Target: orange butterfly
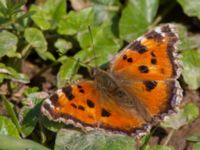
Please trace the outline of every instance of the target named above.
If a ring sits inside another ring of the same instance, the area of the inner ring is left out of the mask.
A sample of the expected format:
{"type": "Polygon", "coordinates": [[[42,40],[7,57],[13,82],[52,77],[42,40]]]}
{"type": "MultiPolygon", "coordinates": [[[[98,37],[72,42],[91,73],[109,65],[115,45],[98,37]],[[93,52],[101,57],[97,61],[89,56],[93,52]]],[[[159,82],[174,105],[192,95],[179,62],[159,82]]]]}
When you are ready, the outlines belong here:
{"type": "Polygon", "coordinates": [[[178,39],[178,37],[174,30],[174,25],[168,24],[156,28],[128,45],[118,54],[116,56],[112,62],[108,71],[104,71],[100,69],[94,69],[94,80],[83,80],[60,89],[48,99],[45,100],[41,108],[43,114],[47,116],[50,120],[59,121],[79,127],[86,131],[96,129],[102,129],[116,133],[124,133],[133,136],[139,136],[150,130],[151,124],[164,118],[168,113],[172,112],[180,102],[182,98],[182,90],[177,79],[180,74],[180,64],[176,50],[177,50],[176,46],[178,39]]]}

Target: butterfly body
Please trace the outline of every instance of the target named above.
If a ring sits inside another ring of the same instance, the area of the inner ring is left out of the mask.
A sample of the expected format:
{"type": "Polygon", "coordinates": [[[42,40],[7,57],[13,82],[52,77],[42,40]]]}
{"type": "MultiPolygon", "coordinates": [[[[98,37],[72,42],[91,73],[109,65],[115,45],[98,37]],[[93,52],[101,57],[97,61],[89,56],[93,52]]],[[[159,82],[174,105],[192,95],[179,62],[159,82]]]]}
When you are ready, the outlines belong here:
{"type": "Polygon", "coordinates": [[[119,133],[123,133],[134,136],[138,136],[149,130],[151,125],[150,124],[163,119],[168,114],[174,111],[182,99],[182,91],[177,80],[180,74],[180,63],[179,63],[176,51],[176,45],[178,38],[172,26],[170,25],[164,25],[153,30],[147,33],[142,37],[131,43],[118,54],[116,56],[112,62],[108,71],[106,71],[96,68],[93,71],[94,80],[82,80],[63,88],[59,90],[53,95],[49,99],[45,100],[42,106],[42,111],[50,120],[59,121],[69,124],[73,124],[78,127],[88,130],[101,129],[119,133]]]}
{"type": "Polygon", "coordinates": [[[119,76],[117,76],[113,73],[111,71],[107,71],[107,72],[100,69],[97,69],[95,75],[94,73],[95,78],[95,82],[97,90],[101,92],[101,94],[103,97],[102,99],[106,100],[110,99],[120,107],[123,109],[128,109],[126,110],[132,109],[132,110],[134,109],[137,114],[142,116],[147,122],[147,120],[149,121],[151,120],[149,115],[148,115],[147,111],[142,104],[140,104],[138,100],[125,89],[125,87],[129,85],[130,83],[131,82],[119,76]]]}

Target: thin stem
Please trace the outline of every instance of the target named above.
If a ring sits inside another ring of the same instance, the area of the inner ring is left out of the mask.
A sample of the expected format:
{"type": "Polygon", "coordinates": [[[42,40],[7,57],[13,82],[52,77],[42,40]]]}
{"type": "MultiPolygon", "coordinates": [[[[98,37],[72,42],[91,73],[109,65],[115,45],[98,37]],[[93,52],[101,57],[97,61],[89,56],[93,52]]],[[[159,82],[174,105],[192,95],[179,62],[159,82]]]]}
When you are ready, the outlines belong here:
{"type": "Polygon", "coordinates": [[[31,45],[29,44],[27,45],[26,45],[23,49],[21,53],[23,59],[26,59],[27,55],[28,56],[30,48],[31,48],[31,45]]]}
{"type": "MultiPolygon", "coordinates": [[[[89,25],[88,28],[89,31],[92,44],[92,48],[94,56],[96,58],[96,53],[94,48],[94,44],[93,39],[91,28],[89,25]]],[[[97,61],[96,60],[95,58],[94,62],[95,62],[95,66],[97,66],[97,61]]]]}
{"type": "Polygon", "coordinates": [[[175,131],[176,130],[172,129],[171,130],[168,135],[163,145],[166,146],[167,146],[167,145],[169,142],[172,136],[175,131]]]}
{"type": "Polygon", "coordinates": [[[73,77],[77,74],[79,67],[79,59],[77,59],[74,69],[69,80],[70,81],[72,81],[73,77]]]}

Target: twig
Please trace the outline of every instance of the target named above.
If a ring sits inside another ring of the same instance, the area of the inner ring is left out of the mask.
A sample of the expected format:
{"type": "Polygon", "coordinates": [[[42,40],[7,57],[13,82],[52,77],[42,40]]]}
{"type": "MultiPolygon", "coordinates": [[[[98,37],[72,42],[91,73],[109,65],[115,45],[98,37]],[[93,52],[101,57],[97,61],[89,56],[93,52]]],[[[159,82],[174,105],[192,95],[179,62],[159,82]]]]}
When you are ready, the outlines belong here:
{"type": "Polygon", "coordinates": [[[163,145],[166,146],[167,146],[167,145],[169,142],[175,130],[176,129],[171,129],[163,145]]]}

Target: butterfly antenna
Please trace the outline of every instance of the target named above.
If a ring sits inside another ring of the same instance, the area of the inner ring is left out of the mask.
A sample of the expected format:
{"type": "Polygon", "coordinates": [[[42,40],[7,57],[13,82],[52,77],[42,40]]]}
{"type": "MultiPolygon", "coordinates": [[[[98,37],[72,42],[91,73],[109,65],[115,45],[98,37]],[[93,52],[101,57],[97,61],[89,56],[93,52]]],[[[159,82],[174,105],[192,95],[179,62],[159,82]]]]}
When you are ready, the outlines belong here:
{"type": "Polygon", "coordinates": [[[89,31],[92,44],[92,49],[94,57],[95,68],[96,66],[97,68],[97,63],[96,59],[97,57],[96,52],[94,48],[94,44],[93,39],[91,28],[89,25],[88,28],[89,31]]]}

